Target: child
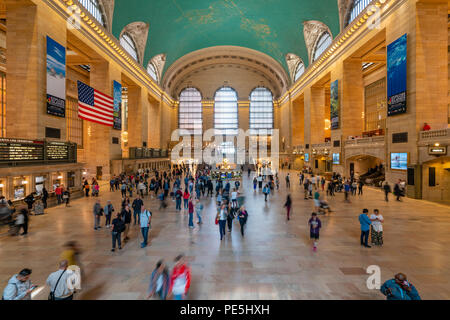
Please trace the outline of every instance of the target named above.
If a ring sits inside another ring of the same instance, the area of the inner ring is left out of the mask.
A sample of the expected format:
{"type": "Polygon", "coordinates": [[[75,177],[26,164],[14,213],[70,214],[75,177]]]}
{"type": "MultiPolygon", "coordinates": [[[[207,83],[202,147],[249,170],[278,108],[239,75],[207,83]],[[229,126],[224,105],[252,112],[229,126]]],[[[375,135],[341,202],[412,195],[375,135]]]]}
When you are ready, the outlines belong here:
{"type": "Polygon", "coordinates": [[[316,252],[317,250],[317,245],[319,238],[319,234],[321,226],[321,222],[316,213],[314,211],[308,223],[308,224],[310,227],[310,238],[313,244],[313,251],[316,252]]]}

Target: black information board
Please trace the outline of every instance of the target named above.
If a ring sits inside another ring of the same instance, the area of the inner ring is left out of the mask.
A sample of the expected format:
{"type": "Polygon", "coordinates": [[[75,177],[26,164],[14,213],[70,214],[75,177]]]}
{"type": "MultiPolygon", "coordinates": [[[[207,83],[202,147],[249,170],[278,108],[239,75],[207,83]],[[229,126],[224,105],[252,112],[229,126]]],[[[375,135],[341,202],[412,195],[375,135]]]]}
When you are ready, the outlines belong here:
{"type": "Polygon", "coordinates": [[[6,164],[4,163],[29,162],[39,164],[39,163],[54,162],[76,162],[76,144],[64,142],[53,142],[34,140],[0,138],[0,163],[6,164]]]}

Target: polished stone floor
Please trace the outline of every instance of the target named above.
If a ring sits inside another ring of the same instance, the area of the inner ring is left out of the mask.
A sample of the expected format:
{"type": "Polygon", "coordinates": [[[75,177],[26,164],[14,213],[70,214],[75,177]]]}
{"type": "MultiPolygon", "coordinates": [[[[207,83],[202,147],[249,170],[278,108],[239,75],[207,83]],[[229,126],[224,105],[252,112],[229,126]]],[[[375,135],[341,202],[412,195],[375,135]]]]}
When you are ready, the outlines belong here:
{"type": "MultiPolygon", "coordinates": [[[[402,202],[391,201],[386,204],[380,191],[366,188],[363,196],[351,197],[351,203],[344,203],[342,193],[329,200],[334,212],[330,217],[321,217],[323,226],[318,252],[311,252],[307,223],[313,204],[312,200],[303,200],[302,190],[299,186],[296,172],[291,171],[291,193],[293,197],[293,213],[291,221],[287,222],[283,206],[287,193],[284,181],[285,171],[280,174],[281,187],[265,204],[263,194],[253,191],[250,179],[244,178],[242,189],[245,193],[249,217],[245,239],[241,237],[236,220],[232,232],[220,243],[218,226],[214,224],[215,214],[214,200],[208,199],[202,200],[205,205],[203,225],[192,230],[188,228],[187,214],[175,212],[174,202],[164,211],[160,212],[158,200],[146,198],[145,202],[154,213],[153,228],[150,233],[151,246],[141,250],[137,226],[131,229],[131,241],[119,252],[111,253],[111,236],[108,230],[94,231],[92,209],[95,198],[74,200],[70,208],[61,207],[49,209],[44,216],[32,217],[28,237],[0,237],[0,285],[3,289],[11,275],[26,267],[33,269],[32,280],[37,284],[44,284],[49,273],[56,270],[58,258],[66,241],[77,239],[84,251],[81,258],[86,275],[83,280],[83,290],[77,295],[76,299],[144,299],[150,274],[159,259],[165,258],[172,267],[174,257],[182,252],[188,257],[192,270],[192,281],[189,299],[384,299],[377,290],[369,290],[366,285],[367,275],[365,271],[369,265],[379,265],[383,282],[398,272],[406,273],[424,299],[450,299],[450,232],[450,207],[429,202],[407,199],[402,202]],[[385,218],[383,247],[367,249],[359,245],[359,230],[358,214],[366,207],[372,210],[378,208],[385,218]]],[[[102,205],[110,198],[117,209],[120,205],[120,194],[103,191],[100,197],[102,205]]],[[[48,289],[40,292],[34,299],[47,299],[48,289]]]]}

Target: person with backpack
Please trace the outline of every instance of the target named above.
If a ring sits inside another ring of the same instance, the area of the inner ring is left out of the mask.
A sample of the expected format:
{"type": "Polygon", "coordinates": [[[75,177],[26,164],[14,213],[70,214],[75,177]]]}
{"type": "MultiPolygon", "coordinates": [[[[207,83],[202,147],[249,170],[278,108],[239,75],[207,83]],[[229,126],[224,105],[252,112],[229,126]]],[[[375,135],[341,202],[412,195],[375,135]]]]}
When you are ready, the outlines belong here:
{"type": "Polygon", "coordinates": [[[100,204],[100,202],[98,199],[95,204],[93,209],[94,219],[94,230],[101,228],[100,223],[100,218],[103,214],[103,209],[100,204]]]}
{"type": "Polygon", "coordinates": [[[125,231],[125,224],[122,218],[120,213],[117,213],[116,217],[112,222],[113,229],[112,230],[112,247],[111,251],[114,252],[116,247],[116,242],[118,245],[119,250],[121,250],[122,249],[121,244],[121,233],[125,231]]]}
{"type": "Polygon", "coordinates": [[[175,265],[173,269],[171,274],[170,281],[169,296],[173,296],[173,300],[184,300],[188,293],[190,287],[191,275],[191,271],[185,260],[184,254],[181,254],[175,258],[175,265]]]}
{"type": "Polygon", "coordinates": [[[110,228],[111,226],[111,217],[113,212],[115,211],[113,206],[110,200],[109,201],[108,199],[107,204],[104,209],[105,218],[106,218],[105,224],[106,228],[110,228]]]}
{"type": "Polygon", "coordinates": [[[150,211],[146,210],[144,205],[141,206],[140,218],[140,222],[141,232],[143,237],[143,241],[141,244],[141,248],[145,248],[148,244],[148,236],[151,225],[151,222],[152,214],[150,211]]]}
{"type": "Polygon", "coordinates": [[[18,273],[12,276],[9,281],[3,292],[2,300],[31,300],[31,294],[33,290],[37,288],[37,286],[32,284],[30,277],[32,270],[25,268],[18,273]]]}

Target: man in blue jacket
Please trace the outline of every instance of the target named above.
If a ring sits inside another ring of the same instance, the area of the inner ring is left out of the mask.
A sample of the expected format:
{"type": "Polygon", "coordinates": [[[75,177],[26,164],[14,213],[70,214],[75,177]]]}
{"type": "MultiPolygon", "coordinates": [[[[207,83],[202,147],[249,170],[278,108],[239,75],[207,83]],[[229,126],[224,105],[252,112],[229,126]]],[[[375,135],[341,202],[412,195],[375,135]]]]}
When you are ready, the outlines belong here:
{"type": "Polygon", "coordinates": [[[422,300],[418,292],[414,286],[408,281],[406,275],[402,274],[403,273],[399,273],[395,275],[394,279],[387,280],[382,286],[380,290],[387,298],[387,300],[422,300]]]}
{"type": "Polygon", "coordinates": [[[361,239],[361,245],[367,248],[372,248],[368,244],[369,233],[371,224],[372,223],[369,217],[368,216],[368,209],[363,209],[363,213],[359,216],[359,220],[361,227],[361,236],[360,241],[361,239]]]}

